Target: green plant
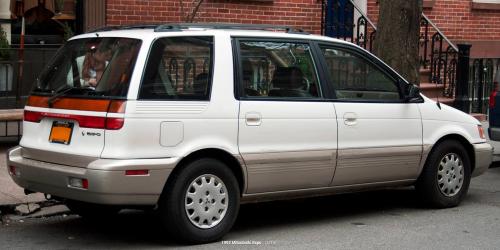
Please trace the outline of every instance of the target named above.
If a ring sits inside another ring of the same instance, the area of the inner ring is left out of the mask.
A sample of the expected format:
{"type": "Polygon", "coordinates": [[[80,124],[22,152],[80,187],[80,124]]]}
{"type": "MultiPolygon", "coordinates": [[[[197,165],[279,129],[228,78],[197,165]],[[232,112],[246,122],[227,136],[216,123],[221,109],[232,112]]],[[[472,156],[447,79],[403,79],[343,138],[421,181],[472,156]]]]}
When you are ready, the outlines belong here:
{"type": "Polygon", "coordinates": [[[74,33],[72,29],[68,23],[65,23],[61,26],[63,26],[64,35],[63,39],[65,40],[63,41],[66,41],[72,37],[73,35],[74,37],[74,33]]]}
{"type": "Polygon", "coordinates": [[[10,54],[8,49],[10,48],[9,42],[8,42],[7,38],[6,33],[0,25],[0,59],[8,59],[10,54]]]}

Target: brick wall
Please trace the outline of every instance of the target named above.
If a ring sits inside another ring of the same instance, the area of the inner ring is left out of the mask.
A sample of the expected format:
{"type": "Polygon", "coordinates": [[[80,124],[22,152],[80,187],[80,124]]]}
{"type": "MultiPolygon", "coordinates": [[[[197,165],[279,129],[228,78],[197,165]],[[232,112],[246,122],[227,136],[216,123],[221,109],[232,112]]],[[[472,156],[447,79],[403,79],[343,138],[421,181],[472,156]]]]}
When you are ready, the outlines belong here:
{"type": "MultiPolygon", "coordinates": [[[[500,8],[500,4],[492,4],[490,9],[481,9],[473,8],[472,0],[435,0],[433,1],[427,1],[427,5],[433,7],[424,8],[424,12],[450,40],[456,43],[465,42],[472,44],[472,56],[477,57],[500,57],[500,9],[495,9],[495,7],[500,8]]],[[[368,0],[368,14],[372,21],[377,22],[379,13],[378,8],[378,0],[368,0]]]]}
{"type": "MultiPolygon", "coordinates": [[[[318,34],[321,33],[321,0],[286,0],[262,1],[255,1],[249,0],[245,1],[229,0],[205,0],[198,13],[195,22],[221,22],[282,25],[293,26],[305,29],[306,31],[318,34]]],[[[146,23],[182,22],[179,0],[165,0],[161,1],[157,0],[107,0],[107,4],[106,25],[120,25],[146,23]]]]}

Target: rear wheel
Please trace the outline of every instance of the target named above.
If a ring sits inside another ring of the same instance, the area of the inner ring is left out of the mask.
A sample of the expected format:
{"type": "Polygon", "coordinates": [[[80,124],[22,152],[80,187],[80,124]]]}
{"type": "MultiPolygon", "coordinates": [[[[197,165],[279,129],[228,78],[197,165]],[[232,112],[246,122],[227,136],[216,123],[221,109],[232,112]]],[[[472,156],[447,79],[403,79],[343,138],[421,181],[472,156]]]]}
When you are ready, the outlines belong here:
{"type": "Polygon", "coordinates": [[[457,206],[463,199],[467,193],[471,177],[471,166],[470,159],[464,147],[457,141],[450,140],[439,143],[429,156],[423,171],[416,185],[417,190],[425,201],[431,206],[439,208],[445,208],[457,206]]]}
{"type": "Polygon", "coordinates": [[[185,243],[205,243],[215,241],[224,236],[232,227],[238,214],[240,193],[238,183],[232,171],[223,163],[217,160],[208,158],[203,158],[192,162],[185,166],[183,170],[173,176],[166,187],[159,202],[159,210],[160,216],[165,227],[169,233],[173,238],[185,243]]]}

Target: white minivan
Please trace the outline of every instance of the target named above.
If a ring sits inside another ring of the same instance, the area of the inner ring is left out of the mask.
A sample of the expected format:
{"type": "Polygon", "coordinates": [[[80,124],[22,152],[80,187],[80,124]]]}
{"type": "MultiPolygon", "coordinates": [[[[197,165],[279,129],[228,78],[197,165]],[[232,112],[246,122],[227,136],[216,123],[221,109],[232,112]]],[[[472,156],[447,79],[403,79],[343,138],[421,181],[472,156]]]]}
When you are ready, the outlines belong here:
{"type": "Polygon", "coordinates": [[[168,234],[183,242],[202,243],[218,240],[230,230],[237,216],[240,203],[339,193],[397,186],[414,186],[428,205],[439,208],[457,206],[467,193],[471,178],[485,172],[492,161],[492,147],[486,142],[482,126],[476,119],[449,106],[436,104],[371,53],[355,45],[327,37],[312,35],[290,28],[267,26],[207,24],[169,24],[156,26],[114,27],[76,36],[61,48],[50,64],[41,74],[26,104],[23,123],[24,133],[19,146],[8,151],[8,165],[11,178],[28,192],[42,192],[65,202],[71,210],[83,216],[102,216],[118,212],[122,207],[149,207],[157,210],[168,234]]]}

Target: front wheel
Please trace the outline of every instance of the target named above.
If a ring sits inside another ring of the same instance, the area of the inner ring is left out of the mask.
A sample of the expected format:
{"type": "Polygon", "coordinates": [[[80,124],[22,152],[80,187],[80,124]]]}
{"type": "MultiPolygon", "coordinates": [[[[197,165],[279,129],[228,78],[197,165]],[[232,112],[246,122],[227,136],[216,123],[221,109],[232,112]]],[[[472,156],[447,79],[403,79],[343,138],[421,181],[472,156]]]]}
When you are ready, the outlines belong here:
{"type": "Polygon", "coordinates": [[[457,141],[448,140],[438,144],[429,156],[423,171],[416,184],[416,189],[424,200],[430,205],[437,208],[447,208],[459,205],[465,196],[469,187],[471,176],[471,166],[470,159],[464,147],[457,141]]]}
{"type": "Polygon", "coordinates": [[[238,213],[240,193],[238,183],[232,171],[223,163],[217,160],[208,158],[204,158],[192,162],[188,164],[179,172],[174,175],[165,188],[164,192],[159,202],[159,212],[163,223],[169,234],[173,235],[173,238],[186,243],[205,243],[215,241],[224,236],[231,228],[234,223],[238,213]]]}

